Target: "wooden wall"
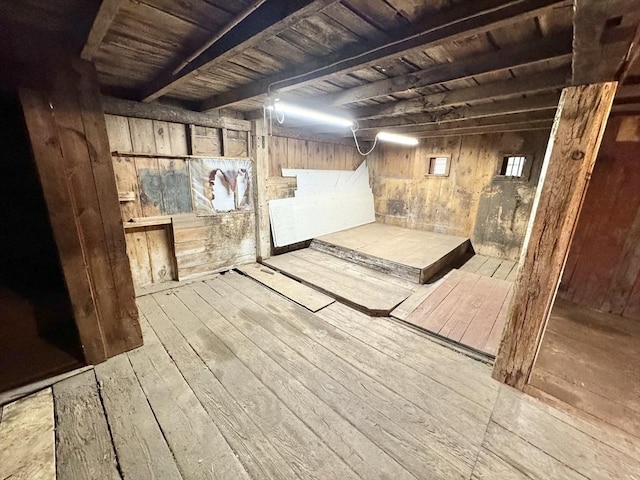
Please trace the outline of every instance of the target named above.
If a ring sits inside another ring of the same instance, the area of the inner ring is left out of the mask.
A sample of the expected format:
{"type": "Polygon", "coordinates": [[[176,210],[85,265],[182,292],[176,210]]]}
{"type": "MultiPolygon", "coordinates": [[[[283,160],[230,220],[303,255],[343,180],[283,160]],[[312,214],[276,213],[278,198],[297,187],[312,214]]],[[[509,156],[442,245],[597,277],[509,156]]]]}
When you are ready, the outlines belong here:
{"type": "Polygon", "coordinates": [[[404,227],[470,237],[477,253],[517,261],[527,225],[543,158],[549,135],[549,130],[527,132],[444,137],[421,139],[420,145],[413,149],[389,145],[379,145],[373,155],[368,158],[375,203],[377,221],[404,227]],[[529,180],[497,178],[496,174],[505,153],[522,153],[530,155],[533,161],[529,180]],[[427,176],[429,158],[435,154],[451,155],[450,173],[448,177],[427,176]]]}
{"type": "Polygon", "coordinates": [[[196,217],[193,212],[188,165],[188,155],[246,157],[249,151],[248,122],[245,130],[239,131],[112,115],[105,115],[121,209],[122,218],[125,223],[127,250],[135,283],[138,287],[171,280],[182,280],[255,260],[255,220],[253,211],[223,213],[209,217],[196,217]]]}
{"type": "Polygon", "coordinates": [[[613,117],[609,122],[592,176],[564,272],[558,294],[560,298],[588,307],[640,320],[640,117],[613,117]]]}
{"type": "Polygon", "coordinates": [[[77,326],[87,363],[96,363],[143,344],[132,280],[127,258],[113,170],[95,69],[90,62],[57,58],[51,65],[39,63],[37,73],[45,72],[48,84],[40,89],[20,88],[20,96],[33,153],[77,326]]]}
{"type": "Polygon", "coordinates": [[[357,151],[352,141],[347,141],[339,143],[332,142],[328,139],[317,137],[310,139],[288,137],[277,131],[269,138],[269,174],[267,180],[267,198],[272,199],[293,197],[296,186],[296,178],[282,178],[282,168],[334,170],[355,170],[364,159],[357,151]]]}

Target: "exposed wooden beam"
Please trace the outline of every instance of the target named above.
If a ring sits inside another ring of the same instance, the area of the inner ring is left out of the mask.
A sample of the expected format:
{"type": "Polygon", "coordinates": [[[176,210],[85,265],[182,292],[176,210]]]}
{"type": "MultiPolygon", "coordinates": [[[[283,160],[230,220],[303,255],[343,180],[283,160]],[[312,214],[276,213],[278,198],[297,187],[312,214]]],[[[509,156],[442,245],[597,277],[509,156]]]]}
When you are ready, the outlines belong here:
{"type": "Polygon", "coordinates": [[[553,124],[553,120],[545,120],[541,121],[523,122],[502,124],[490,126],[471,127],[433,132],[425,132],[411,135],[418,138],[434,138],[439,137],[462,136],[501,133],[506,133],[541,130],[550,130],[553,124]]]}
{"type": "MultiPolygon", "coordinates": [[[[506,126],[525,123],[546,122],[552,122],[554,114],[550,111],[538,111],[534,112],[508,114],[499,116],[451,121],[452,122],[426,124],[412,127],[402,127],[391,129],[394,133],[404,133],[416,136],[431,132],[442,132],[462,130],[470,128],[489,127],[506,126]]],[[[357,132],[358,138],[372,140],[377,132],[373,130],[362,132],[357,132]]]]}
{"type": "Polygon", "coordinates": [[[481,101],[503,99],[507,97],[562,89],[570,83],[571,71],[568,66],[540,73],[502,81],[488,83],[483,85],[427,95],[416,99],[389,103],[370,107],[365,107],[349,111],[353,118],[366,119],[413,114],[440,108],[446,108],[481,101]]]}
{"type": "Polygon", "coordinates": [[[575,0],[574,27],[573,85],[578,85],[618,80],[621,76],[630,52],[637,31],[640,18],[640,11],[637,0],[575,0]]]}
{"type": "Polygon", "coordinates": [[[147,102],[156,99],[170,91],[189,79],[194,74],[211,68],[250,48],[255,47],[267,39],[287,29],[307,17],[318,13],[337,0],[290,0],[286,2],[272,2],[264,3],[245,17],[223,36],[217,40],[196,58],[192,59],[183,69],[176,73],[173,65],[163,72],[146,86],[140,95],[140,99],[147,102]]]}
{"type": "Polygon", "coordinates": [[[98,50],[114,19],[115,18],[122,3],[122,0],[103,0],[96,15],[87,39],[80,55],[82,59],[91,60],[98,50]]]}
{"type": "Polygon", "coordinates": [[[108,114],[170,122],[188,124],[216,128],[224,128],[241,131],[251,131],[251,125],[249,121],[223,117],[164,105],[156,103],[144,103],[119,99],[103,95],[102,99],[104,112],[108,114]]]}
{"type": "Polygon", "coordinates": [[[359,123],[359,130],[378,129],[382,127],[388,128],[401,127],[418,128],[423,125],[484,117],[490,117],[508,114],[545,110],[553,110],[557,108],[560,94],[551,93],[527,98],[520,98],[503,101],[470,106],[466,106],[414,115],[387,118],[383,119],[366,120],[359,123]]]}
{"type": "Polygon", "coordinates": [[[399,56],[404,52],[417,48],[432,48],[534,17],[551,8],[569,5],[569,0],[477,0],[473,2],[464,2],[446,11],[437,13],[421,24],[420,29],[407,35],[406,29],[397,30],[383,43],[373,46],[364,41],[347,47],[336,53],[306,64],[209,98],[202,102],[200,110],[207,111],[220,108],[257,97],[266,93],[270,86],[281,91],[288,90],[336,75],[356,71],[399,56]]]}
{"type": "Polygon", "coordinates": [[[568,31],[533,42],[528,42],[507,48],[498,52],[494,51],[472,57],[452,63],[438,65],[416,72],[367,84],[332,94],[326,95],[318,99],[320,104],[336,106],[393,94],[431,85],[467,78],[481,74],[498,72],[517,67],[565,57],[569,60],[573,49],[571,45],[572,31],[568,31]]]}
{"type": "Polygon", "coordinates": [[[546,325],[551,312],[588,184],[596,159],[616,90],[617,83],[606,83],[586,86],[569,87],[563,91],[544,161],[520,260],[518,279],[515,284],[507,321],[493,371],[494,378],[522,390],[528,382],[546,325]]]}

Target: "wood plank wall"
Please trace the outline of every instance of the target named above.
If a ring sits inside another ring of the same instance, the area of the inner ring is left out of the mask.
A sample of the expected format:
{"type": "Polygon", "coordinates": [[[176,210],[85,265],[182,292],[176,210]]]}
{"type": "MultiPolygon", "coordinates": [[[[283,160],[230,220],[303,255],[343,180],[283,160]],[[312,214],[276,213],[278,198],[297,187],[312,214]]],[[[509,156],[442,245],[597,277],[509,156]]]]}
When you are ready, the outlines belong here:
{"type": "MultiPolygon", "coordinates": [[[[255,260],[255,221],[253,212],[236,212],[197,218],[193,212],[187,158],[172,158],[120,155],[112,155],[123,221],[146,218],[144,226],[135,227],[130,223],[126,223],[127,250],[136,287],[173,280],[184,279],[255,260]]],[[[248,132],[214,128],[105,114],[111,151],[121,153],[180,155],[202,155],[239,157],[248,155],[248,132]]]]}
{"type": "Polygon", "coordinates": [[[357,151],[354,145],[346,143],[330,143],[329,141],[309,140],[287,137],[275,134],[269,137],[269,175],[267,179],[267,195],[268,199],[286,198],[293,197],[296,186],[296,178],[285,178],[281,176],[282,168],[337,170],[355,170],[364,159],[357,151]]]}
{"type": "Polygon", "coordinates": [[[470,237],[477,253],[517,261],[527,226],[545,149],[550,131],[533,131],[529,132],[443,137],[423,139],[417,148],[410,149],[388,145],[379,145],[373,155],[369,157],[371,178],[374,195],[377,221],[404,227],[470,237]],[[496,174],[504,154],[525,153],[534,160],[528,180],[497,178],[496,174]],[[451,155],[450,173],[447,177],[428,176],[429,158],[436,155],[451,155]]]}
{"type": "Polygon", "coordinates": [[[592,176],[558,293],[560,298],[591,308],[640,320],[640,117],[613,117],[609,122],[592,176]]]}
{"type": "Polygon", "coordinates": [[[91,63],[77,60],[57,59],[54,67],[39,66],[51,84],[41,90],[21,89],[20,95],[33,152],[77,325],[87,363],[98,363],[108,358],[141,345],[142,341],[133,284],[127,258],[113,170],[95,69],[91,63]]]}

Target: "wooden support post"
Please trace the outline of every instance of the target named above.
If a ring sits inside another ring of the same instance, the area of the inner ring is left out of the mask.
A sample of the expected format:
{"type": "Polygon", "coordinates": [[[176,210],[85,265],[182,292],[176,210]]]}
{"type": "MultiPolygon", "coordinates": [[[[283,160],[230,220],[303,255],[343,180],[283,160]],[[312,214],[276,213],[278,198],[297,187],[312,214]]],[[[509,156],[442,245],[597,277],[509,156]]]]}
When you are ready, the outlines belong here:
{"type": "Polygon", "coordinates": [[[507,321],[493,371],[493,378],[522,390],[527,384],[555,298],[590,177],[592,172],[618,84],[614,82],[565,88],[562,94],[549,141],[521,257],[518,278],[515,284],[507,321]]]}
{"type": "Polygon", "coordinates": [[[258,261],[271,257],[270,227],[266,181],[268,174],[269,163],[268,162],[268,140],[267,131],[264,120],[257,120],[252,122],[251,149],[251,155],[254,161],[255,177],[254,200],[256,216],[256,255],[258,261]]]}
{"type": "Polygon", "coordinates": [[[78,330],[87,362],[95,364],[108,358],[141,345],[142,341],[134,290],[126,249],[115,179],[95,69],[89,62],[61,58],[49,71],[51,85],[44,90],[19,89],[26,124],[52,227],[78,330]]]}

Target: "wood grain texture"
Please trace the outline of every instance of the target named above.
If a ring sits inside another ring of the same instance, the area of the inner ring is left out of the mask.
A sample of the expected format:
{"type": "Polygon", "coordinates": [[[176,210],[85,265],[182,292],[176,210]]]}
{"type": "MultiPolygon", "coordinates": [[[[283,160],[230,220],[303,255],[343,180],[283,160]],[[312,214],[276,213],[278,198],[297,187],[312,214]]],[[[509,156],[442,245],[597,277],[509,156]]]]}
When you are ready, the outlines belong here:
{"type": "Polygon", "coordinates": [[[85,60],[91,60],[99,48],[110,27],[113,20],[118,12],[122,0],[106,0],[101,3],[84,46],[81,52],[80,57],[85,60]]]}
{"type": "Polygon", "coordinates": [[[310,310],[310,311],[315,312],[334,302],[334,299],[264,266],[257,264],[252,264],[237,268],[237,270],[310,310]]]}
{"type": "Polygon", "coordinates": [[[521,389],[527,383],[551,309],[551,305],[556,294],[586,190],[604,132],[617,84],[610,83],[579,87],[571,87],[564,90],[547,151],[532,216],[525,239],[526,248],[522,255],[518,280],[515,284],[506,326],[494,369],[494,378],[521,389]],[[572,162],[567,164],[566,158],[573,158],[572,162]]]}
{"type": "MultiPolygon", "coordinates": [[[[617,141],[624,121],[619,118],[612,118],[607,127],[578,222],[558,294],[562,299],[591,308],[624,316],[640,321],[639,297],[640,290],[635,287],[640,276],[640,193],[636,187],[640,181],[640,175],[634,161],[640,153],[640,142],[617,141]],[[617,191],[617,195],[610,195],[611,191],[617,191]]],[[[638,118],[630,117],[633,126],[638,124],[638,118]]]]}
{"type": "Polygon", "coordinates": [[[95,370],[100,388],[101,396],[109,424],[120,469],[124,477],[139,478],[157,478],[178,479],[182,478],[173,456],[161,429],[156,421],[152,410],[126,355],[119,355],[97,366],[95,370]]]}
{"type": "Polygon", "coordinates": [[[89,478],[97,478],[109,480],[116,480],[121,478],[117,468],[117,463],[110,433],[98,389],[95,373],[91,370],[53,385],[53,396],[55,400],[57,477],[61,479],[77,480],[89,478]]]}
{"type": "Polygon", "coordinates": [[[47,388],[37,393],[16,401],[3,407],[2,418],[0,425],[0,477],[24,480],[31,479],[56,480],[56,470],[54,420],[54,409],[51,389],[47,388]]]}

